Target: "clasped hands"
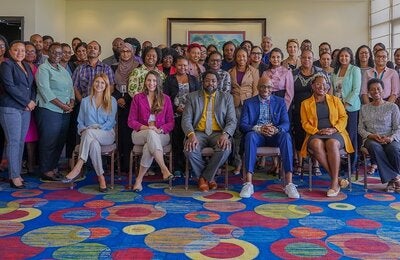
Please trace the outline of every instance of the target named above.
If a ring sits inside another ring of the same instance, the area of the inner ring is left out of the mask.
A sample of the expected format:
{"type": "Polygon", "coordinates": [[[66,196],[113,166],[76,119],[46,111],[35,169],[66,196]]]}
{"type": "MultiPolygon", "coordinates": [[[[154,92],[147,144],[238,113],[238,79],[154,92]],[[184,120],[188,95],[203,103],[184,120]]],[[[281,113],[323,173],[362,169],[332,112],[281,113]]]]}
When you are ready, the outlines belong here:
{"type": "MultiPolygon", "coordinates": [[[[187,151],[191,152],[196,149],[199,143],[197,138],[195,134],[193,132],[186,140],[184,146],[185,151],[187,151]]],[[[222,150],[226,150],[230,148],[231,144],[229,137],[226,133],[222,133],[218,139],[217,142],[217,146],[222,150]]]]}
{"type": "Polygon", "coordinates": [[[382,136],[378,134],[371,134],[367,136],[369,137],[367,138],[374,140],[379,143],[382,144],[388,144],[392,142],[393,142],[393,137],[387,136],[382,136]]]}
{"type": "Polygon", "coordinates": [[[336,128],[324,128],[320,130],[316,133],[318,134],[321,135],[331,135],[338,132],[336,128]]]}
{"type": "Polygon", "coordinates": [[[278,133],[279,131],[279,129],[275,126],[272,124],[264,124],[266,125],[262,125],[260,129],[261,134],[265,135],[266,136],[270,137],[278,133]]]}

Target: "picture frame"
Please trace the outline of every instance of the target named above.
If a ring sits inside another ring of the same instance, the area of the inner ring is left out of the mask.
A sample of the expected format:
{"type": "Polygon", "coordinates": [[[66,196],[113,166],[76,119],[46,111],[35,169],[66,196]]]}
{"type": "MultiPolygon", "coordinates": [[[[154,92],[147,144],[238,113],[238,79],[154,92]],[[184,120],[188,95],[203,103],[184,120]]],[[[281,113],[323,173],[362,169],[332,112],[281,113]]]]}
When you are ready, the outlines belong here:
{"type": "Polygon", "coordinates": [[[167,45],[170,46],[175,43],[188,44],[188,38],[189,32],[199,31],[208,32],[230,32],[245,31],[245,40],[249,40],[258,45],[261,40],[262,36],[267,35],[267,23],[266,18],[167,18],[167,45]]]}
{"type": "Polygon", "coordinates": [[[189,44],[194,43],[198,43],[203,45],[208,46],[212,44],[217,47],[218,51],[222,51],[223,44],[228,41],[231,41],[237,46],[246,39],[245,34],[246,36],[246,31],[190,31],[189,29],[187,37],[187,43],[189,44]]]}

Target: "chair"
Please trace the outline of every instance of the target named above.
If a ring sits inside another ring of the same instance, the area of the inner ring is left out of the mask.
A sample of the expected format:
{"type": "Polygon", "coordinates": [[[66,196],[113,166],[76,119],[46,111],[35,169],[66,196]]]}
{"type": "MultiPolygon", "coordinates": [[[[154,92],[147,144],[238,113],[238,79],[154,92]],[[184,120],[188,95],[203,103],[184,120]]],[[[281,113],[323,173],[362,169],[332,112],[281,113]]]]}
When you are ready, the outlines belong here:
{"type": "MultiPolygon", "coordinates": [[[[368,149],[362,146],[360,150],[363,156],[364,164],[364,189],[366,193],[368,190],[367,181],[368,183],[367,174],[367,159],[371,158],[370,157],[369,154],[368,149]]],[[[357,169],[357,174],[356,179],[358,179],[358,171],[357,169]]]]}
{"type": "MultiPolygon", "coordinates": [[[[285,174],[282,165],[282,160],[281,156],[280,149],[279,147],[275,147],[265,146],[263,147],[257,147],[257,151],[256,153],[257,157],[270,157],[274,158],[274,157],[278,158],[278,165],[280,174],[279,178],[281,178],[283,183],[283,186],[285,186],[285,174]]],[[[243,170],[243,178],[244,180],[246,176],[246,170],[243,162],[242,166],[243,170]]],[[[244,161],[244,157],[243,160],[241,161],[244,161]]]]}
{"type": "MultiPolygon", "coordinates": [[[[211,147],[206,147],[202,149],[201,154],[204,157],[212,157],[214,153],[214,149],[211,147]]],[[[185,190],[188,190],[189,176],[189,161],[186,157],[185,176],[185,190]]],[[[224,187],[226,191],[228,188],[228,178],[229,174],[228,165],[228,160],[227,159],[225,163],[224,164],[225,174],[225,178],[224,187]]]]}
{"type": "MultiPolygon", "coordinates": [[[[115,167],[115,161],[117,161],[117,171],[119,176],[120,174],[120,161],[118,149],[118,138],[117,131],[118,131],[117,127],[114,127],[115,135],[115,140],[113,144],[109,145],[102,145],[101,148],[101,156],[109,157],[110,159],[110,175],[111,173],[110,182],[110,188],[113,189],[114,187],[115,172],[114,174],[115,167]]],[[[75,165],[79,155],[79,145],[76,145],[74,151],[73,157],[74,161],[74,165],[75,165]]],[[[70,188],[73,189],[74,184],[72,181],[70,188]]],[[[83,175],[81,171],[80,175],[83,175]]]]}
{"type": "MultiPolygon", "coordinates": [[[[347,160],[347,176],[349,183],[349,191],[352,191],[351,172],[351,163],[350,154],[348,153],[343,149],[341,149],[340,152],[340,157],[342,158],[346,158],[347,160]]],[[[309,155],[309,190],[312,191],[312,159],[313,157],[310,153],[309,155]]]]}
{"type": "MultiPolygon", "coordinates": [[[[128,185],[128,189],[132,189],[132,175],[133,163],[135,163],[135,176],[137,176],[138,175],[140,160],[143,150],[143,146],[141,145],[134,145],[132,150],[131,151],[130,155],[129,170],[128,185]]],[[[172,172],[172,157],[173,155],[172,150],[172,146],[170,143],[165,146],[163,146],[163,152],[164,156],[167,156],[168,160],[168,167],[170,172],[172,172]]],[[[172,189],[172,179],[170,179],[169,182],[169,189],[172,189]]]]}

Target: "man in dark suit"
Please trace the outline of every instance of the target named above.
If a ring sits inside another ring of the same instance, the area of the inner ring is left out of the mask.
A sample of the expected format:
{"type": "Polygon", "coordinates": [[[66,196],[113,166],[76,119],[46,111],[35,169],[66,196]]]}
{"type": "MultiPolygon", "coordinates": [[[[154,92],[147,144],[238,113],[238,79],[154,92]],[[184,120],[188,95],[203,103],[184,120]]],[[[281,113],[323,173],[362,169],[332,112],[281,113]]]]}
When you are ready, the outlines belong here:
{"type": "Polygon", "coordinates": [[[284,189],[289,198],[300,198],[295,185],[292,182],[293,154],[292,141],[289,132],[290,124],[287,110],[284,99],[275,95],[271,95],[272,81],[268,78],[261,78],[258,87],[259,95],[253,97],[246,100],[243,105],[240,123],[240,129],[243,133],[245,137],[244,142],[244,155],[245,167],[247,172],[246,176],[247,180],[241,190],[240,196],[244,198],[249,198],[255,192],[252,183],[252,178],[256,161],[256,155],[257,147],[268,146],[279,147],[280,149],[287,184],[284,189]]]}
{"type": "Polygon", "coordinates": [[[186,136],[185,147],[185,154],[189,161],[195,174],[199,179],[198,184],[200,191],[206,192],[210,189],[216,189],[217,187],[214,177],[218,169],[227,159],[231,151],[231,138],[235,130],[237,122],[234,107],[233,99],[231,94],[217,91],[219,77],[217,72],[207,71],[202,76],[202,83],[203,89],[188,94],[187,101],[182,117],[182,129],[186,136]],[[213,147],[214,153],[207,164],[202,157],[201,152],[204,147],[213,147]]]}

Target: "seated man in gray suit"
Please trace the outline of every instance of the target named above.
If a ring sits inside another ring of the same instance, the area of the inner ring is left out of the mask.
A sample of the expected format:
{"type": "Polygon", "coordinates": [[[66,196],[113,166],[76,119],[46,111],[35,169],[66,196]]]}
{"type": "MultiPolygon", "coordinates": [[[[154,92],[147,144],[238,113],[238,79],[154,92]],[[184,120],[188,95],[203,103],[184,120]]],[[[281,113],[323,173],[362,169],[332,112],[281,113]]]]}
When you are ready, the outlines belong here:
{"type": "Polygon", "coordinates": [[[187,98],[187,102],[182,117],[182,128],[186,138],[184,147],[186,156],[190,163],[195,174],[199,179],[198,184],[199,190],[205,192],[211,189],[217,189],[217,184],[214,180],[214,176],[219,168],[227,159],[231,151],[231,143],[230,138],[234,133],[237,123],[232,96],[228,93],[217,91],[219,76],[217,72],[207,71],[202,76],[202,83],[203,89],[190,93],[187,98]],[[207,165],[201,154],[202,149],[206,147],[213,147],[214,153],[207,165]]]}

